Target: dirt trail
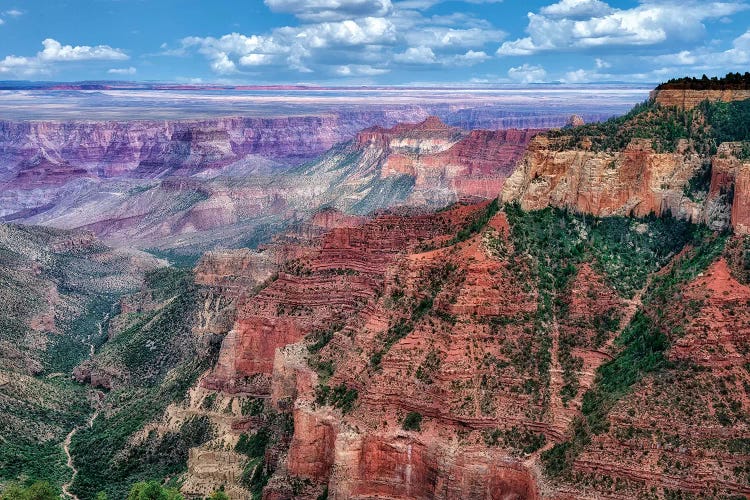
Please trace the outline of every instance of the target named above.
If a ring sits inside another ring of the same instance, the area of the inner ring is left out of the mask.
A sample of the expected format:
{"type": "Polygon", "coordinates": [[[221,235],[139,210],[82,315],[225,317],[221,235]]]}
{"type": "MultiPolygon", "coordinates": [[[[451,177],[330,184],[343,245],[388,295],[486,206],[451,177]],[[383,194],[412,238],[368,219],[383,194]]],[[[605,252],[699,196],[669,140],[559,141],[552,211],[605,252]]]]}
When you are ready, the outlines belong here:
{"type": "MultiPolygon", "coordinates": [[[[74,466],[73,458],[70,452],[70,446],[73,438],[78,431],[82,429],[91,427],[101,411],[100,402],[103,395],[100,391],[96,391],[96,411],[90,416],[85,425],[74,427],[67,435],[62,445],[66,458],[66,465],[73,472],[69,481],[62,485],[63,495],[67,498],[74,500],[80,500],[74,493],[70,492],[70,488],[75,480],[79,470],[74,466]]],[[[101,322],[97,323],[99,338],[103,338],[103,326],[109,318],[109,314],[106,314],[101,322]]],[[[89,350],[89,359],[93,357],[95,353],[95,347],[90,336],[88,340],[89,350]]]]}

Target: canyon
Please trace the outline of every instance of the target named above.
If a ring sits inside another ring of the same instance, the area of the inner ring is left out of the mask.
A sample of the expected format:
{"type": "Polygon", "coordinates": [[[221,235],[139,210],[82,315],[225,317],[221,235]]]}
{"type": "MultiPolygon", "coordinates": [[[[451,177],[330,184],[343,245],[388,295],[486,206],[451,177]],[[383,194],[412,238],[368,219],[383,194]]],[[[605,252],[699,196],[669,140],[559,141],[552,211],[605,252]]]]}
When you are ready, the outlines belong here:
{"type": "MultiPolygon", "coordinates": [[[[219,489],[232,499],[405,499],[738,498],[750,496],[750,233],[750,136],[720,120],[745,116],[744,100],[693,105],[655,99],[610,122],[588,124],[575,116],[561,129],[466,130],[436,116],[364,127],[304,160],[263,150],[264,140],[227,139],[222,133],[190,132],[166,148],[161,140],[125,150],[121,167],[85,163],[105,150],[81,154],[58,174],[47,164],[7,174],[9,185],[68,193],[41,211],[29,206],[9,217],[45,226],[0,225],[9,243],[0,247],[0,275],[33,285],[34,308],[10,293],[24,335],[0,343],[0,396],[21,375],[64,397],[83,400],[34,443],[57,450],[68,430],[79,428],[67,444],[77,474],[65,486],[78,498],[123,497],[133,482],[157,478],[178,485],[187,498],[206,498],[219,489]],[[78,340],[72,359],[52,374],[46,339],[67,336],[78,340]],[[153,252],[188,248],[201,254],[195,265],[174,267],[132,246],[153,252]],[[73,329],[62,318],[86,318],[88,329],[73,329]],[[31,356],[20,353],[18,339],[39,349],[31,356]],[[95,178],[90,191],[64,191],[95,178]],[[81,169],[78,180],[64,181],[68,168],[81,169]],[[109,298],[95,306],[78,296],[109,298]],[[59,280],[63,268],[76,279],[59,280]]],[[[10,406],[17,392],[6,396],[0,410],[23,422],[10,406]]],[[[33,434],[28,427],[15,426],[17,436],[33,434]]]]}
{"type": "Polygon", "coordinates": [[[457,205],[439,214],[410,215],[384,214],[368,221],[345,221],[314,239],[288,235],[278,241],[296,241],[276,274],[259,276],[251,282],[257,291],[244,297],[216,271],[227,266],[228,254],[206,256],[196,269],[197,281],[234,301],[237,319],[221,344],[217,364],[200,378],[188,401],[169,409],[165,427],[196,413],[210,417],[219,431],[213,440],[191,451],[184,493],[203,496],[223,485],[232,498],[246,498],[261,484],[264,498],[315,498],[324,490],[330,498],[584,498],[668,495],[672,489],[702,495],[715,491],[744,496],[750,488],[737,471],[747,458],[735,450],[749,436],[743,420],[745,400],[735,401],[710,388],[717,384],[743,384],[750,294],[731,269],[743,269],[743,237],[733,237],[724,252],[723,238],[691,232],[689,223],[568,216],[545,209],[535,215],[486,203],[457,205]],[[670,333],[669,368],[638,380],[609,413],[607,429],[574,430],[590,415],[586,395],[601,390],[597,370],[615,364],[626,352],[616,339],[628,332],[656,307],[667,309],[659,324],[685,324],[685,333],[670,333]],[[291,417],[291,431],[270,442],[260,457],[246,461],[239,444],[245,435],[273,434],[266,413],[245,412],[251,405],[291,417]],[[553,475],[555,451],[572,439],[575,450],[564,474],[553,475]],[[711,248],[708,268],[690,266],[687,275],[678,270],[697,255],[691,247],[711,248]],[[569,252],[583,241],[598,249],[580,256],[569,252]],[[670,302],[680,292],[697,310],[670,302]],[[625,235],[637,244],[619,249],[615,243],[625,235]],[[557,250],[547,272],[537,266],[557,250]],[[407,428],[408,417],[419,414],[420,424],[407,428]],[[261,483],[251,481],[259,470],[268,475],[261,483]],[[555,278],[565,268],[569,278],[560,284],[555,278]],[[654,456],[644,468],[641,450],[654,456]],[[718,409],[689,416],[697,407],[718,409]],[[675,415],[667,421],[659,417],[666,411],[675,415]],[[718,408],[733,408],[725,418],[718,408]],[[663,286],[676,287],[665,295],[663,286]]]}
{"type": "MultiPolygon", "coordinates": [[[[216,134],[205,131],[209,124],[195,124],[202,132],[183,132],[179,141],[149,139],[152,128],[128,139],[128,131],[99,131],[106,139],[94,142],[90,154],[75,144],[76,138],[91,136],[73,127],[69,134],[71,145],[61,147],[82,156],[77,160],[60,160],[76,167],[79,178],[72,177],[65,166],[47,169],[48,162],[40,160],[36,167],[22,168],[7,181],[2,196],[6,207],[44,203],[42,207],[23,208],[4,218],[25,223],[91,231],[112,246],[135,246],[142,249],[176,250],[194,254],[217,247],[255,246],[277,231],[310,217],[317,208],[331,206],[359,216],[396,205],[419,206],[437,208],[466,196],[494,198],[536,130],[469,131],[446,125],[433,116],[421,122],[386,128],[368,128],[300,166],[269,166],[270,155],[305,150],[294,141],[306,140],[316,148],[326,148],[340,136],[314,119],[301,121],[302,130],[282,121],[268,132],[288,134],[286,140],[271,134],[271,153],[261,151],[264,139],[242,138],[243,131],[251,137],[255,129],[235,129],[236,123],[228,120],[216,134]],[[95,159],[85,166],[82,157],[106,157],[112,166],[95,159]],[[61,174],[61,186],[54,179],[58,170],[61,174]],[[130,150],[113,144],[129,144],[130,150]],[[303,127],[316,131],[309,135],[303,127]]],[[[14,158],[24,157],[17,149],[7,153],[14,158]]],[[[38,151],[38,143],[33,141],[28,151],[38,151]]]]}

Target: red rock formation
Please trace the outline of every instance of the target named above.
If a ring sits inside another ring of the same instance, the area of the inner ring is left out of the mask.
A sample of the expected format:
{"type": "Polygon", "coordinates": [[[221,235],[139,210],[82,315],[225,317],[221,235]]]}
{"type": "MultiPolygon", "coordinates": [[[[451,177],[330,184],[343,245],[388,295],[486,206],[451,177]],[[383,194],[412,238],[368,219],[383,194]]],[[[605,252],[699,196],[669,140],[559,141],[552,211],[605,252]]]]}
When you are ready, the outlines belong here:
{"type": "Polygon", "coordinates": [[[749,458],[746,449],[738,446],[749,438],[750,430],[745,416],[750,410],[750,400],[746,390],[750,377],[745,367],[750,359],[750,288],[736,281],[731,275],[726,260],[721,258],[680,290],[680,297],[664,311],[673,341],[667,357],[678,367],[670,373],[645,379],[620,401],[609,416],[610,431],[596,437],[575,462],[575,470],[586,474],[590,481],[606,476],[639,485],[643,488],[669,488],[701,496],[718,491],[728,495],[749,496],[750,489],[743,473],[749,458]]]}
{"type": "Polygon", "coordinates": [[[734,194],[732,206],[731,219],[732,226],[737,234],[750,234],[750,164],[744,164],[736,174],[734,186],[734,194]]]}
{"type": "Polygon", "coordinates": [[[473,131],[469,133],[445,125],[436,118],[432,117],[424,122],[412,125],[399,125],[391,129],[374,128],[363,131],[356,138],[356,148],[372,153],[379,165],[379,178],[384,179],[394,176],[408,176],[414,178],[414,188],[406,204],[425,204],[440,191],[454,192],[456,199],[466,196],[473,196],[493,199],[502,188],[504,180],[508,177],[523,154],[528,143],[538,130],[473,131]]]}
{"type": "Polygon", "coordinates": [[[750,210],[747,193],[750,188],[748,166],[736,158],[737,143],[720,144],[716,155],[705,160],[697,154],[686,151],[684,142],[675,153],[655,153],[648,139],[634,139],[622,152],[593,152],[583,149],[560,150],[548,137],[538,136],[530,143],[528,151],[516,170],[505,183],[502,194],[503,201],[519,201],[524,209],[539,209],[549,206],[566,207],[581,212],[600,216],[615,215],[633,215],[642,217],[652,213],[662,216],[666,213],[720,230],[731,226],[739,233],[747,233],[750,210]],[[705,161],[711,162],[712,176],[709,190],[705,198],[694,199],[686,195],[690,180],[701,172],[705,161]]]}
{"type": "MultiPolygon", "coordinates": [[[[362,226],[348,225],[337,227],[313,242],[312,250],[286,263],[276,277],[259,293],[243,301],[238,307],[238,318],[233,329],[224,340],[219,360],[212,374],[203,381],[205,387],[234,391],[256,391],[260,389],[254,382],[248,386],[247,380],[259,375],[269,376],[272,371],[275,348],[296,342],[319,325],[325,325],[354,313],[375,296],[382,284],[387,267],[404,249],[448,231],[453,227],[449,215],[439,214],[407,218],[390,215],[380,216],[362,226]]],[[[202,281],[207,277],[202,264],[199,268],[202,281]]],[[[267,388],[268,377],[261,385],[267,388]]]]}
{"type": "MultiPolygon", "coordinates": [[[[236,396],[269,393],[275,406],[294,409],[294,435],[266,492],[268,498],[287,498],[295,481],[308,480],[303,498],[315,498],[325,484],[331,498],[596,498],[601,494],[623,499],[654,488],[660,494],[667,488],[702,494],[715,488],[726,493],[747,494],[748,488],[735,471],[746,458],[741,452],[713,448],[705,440],[718,439],[720,443],[741,443],[747,436],[747,423],[739,418],[731,426],[720,423],[723,410],[731,417],[750,411],[750,399],[743,395],[750,344],[750,288],[735,279],[722,259],[684,288],[664,313],[677,328],[668,358],[677,366],[696,366],[691,372],[668,371],[660,378],[646,378],[621,399],[609,415],[610,431],[593,437],[574,461],[575,482],[548,483],[540,469],[540,451],[524,451],[529,439],[544,439],[545,449],[569,438],[574,420],[580,416],[584,393],[594,385],[596,371],[622,349],[615,341],[641,305],[641,292],[631,299],[622,298],[588,262],[580,266],[560,299],[562,315],[548,326],[550,363],[547,372],[538,372],[532,360],[543,342],[536,317],[539,298],[529,261],[514,252],[508,221],[502,212],[493,217],[484,230],[460,243],[449,239],[487,207],[486,203],[474,206],[461,205],[440,214],[411,216],[381,215],[361,225],[346,225],[309,239],[291,235],[278,239],[276,245],[295,244],[294,257],[283,263],[278,278],[252,298],[242,299],[233,331],[224,339],[219,362],[202,386],[236,396]],[[357,390],[356,404],[346,415],[330,403],[320,405],[320,386],[357,390]],[[403,431],[402,422],[409,412],[417,412],[423,417],[419,432],[403,431]],[[622,485],[622,495],[606,481],[622,485]],[[327,339],[313,351],[306,346],[327,339]],[[422,307],[429,307],[429,314],[415,314],[422,307]],[[572,375],[577,385],[565,388],[572,375]]],[[[253,428],[247,418],[232,428],[237,433],[253,428]]]]}
{"type": "Polygon", "coordinates": [[[713,101],[722,101],[726,102],[750,99],[750,90],[702,90],[680,89],[666,89],[652,91],[649,97],[664,106],[674,106],[686,109],[691,109],[697,106],[702,102],[706,100],[713,101]]]}
{"type": "Polygon", "coordinates": [[[228,293],[238,294],[242,292],[249,292],[266,280],[270,278],[276,268],[276,264],[269,252],[256,252],[246,249],[218,251],[205,253],[195,268],[195,280],[197,284],[220,288],[228,293]]]}

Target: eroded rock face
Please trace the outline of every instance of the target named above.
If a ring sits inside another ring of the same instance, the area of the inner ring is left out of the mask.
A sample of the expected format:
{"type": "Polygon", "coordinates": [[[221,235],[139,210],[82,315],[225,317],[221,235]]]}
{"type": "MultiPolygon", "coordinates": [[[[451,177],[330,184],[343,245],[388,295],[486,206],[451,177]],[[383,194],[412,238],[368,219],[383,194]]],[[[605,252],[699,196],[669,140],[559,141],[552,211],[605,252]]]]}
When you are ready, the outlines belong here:
{"type": "Polygon", "coordinates": [[[667,154],[654,153],[648,140],[634,140],[624,152],[593,152],[582,150],[555,151],[547,137],[538,137],[532,143],[526,156],[507,182],[502,195],[504,201],[519,200],[523,208],[528,210],[539,209],[549,206],[566,207],[600,216],[615,215],[628,215],[643,216],[653,213],[660,215],[668,211],[698,221],[701,214],[699,208],[682,193],[683,188],[702,164],[699,155],[667,154]]]}
{"type": "Polygon", "coordinates": [[[374,150],[383,158],[380,173],[381,178],[404,175],[414,178],[414,189],[410,197],[411,203],[417,204],[423,199],[429,200],[433,191],[442,190],[454,193],[455,199],[468,196],[494,198],[522,155],[529,141],[539,130],[526,130],[472,131],[468,133],[446,125],[434,116],[414,126],[399,125],[391,129],[373,128],[359,133],[356,140],[360,148],[374,150]]]}
{"type": "Polygon", "coordinates": [[[732,226],[737,234],[750,234],[750,164],[743,164],[736,172],[736,176],[734,186],[734,195],[732,207],[731,218],[732,226]]]}
{"type": "Polygon", "coordinates": [[[336,443],[337,468],[329,495],[335,499],[355,498],[433,499],[468,498],[485,499],[540,499],[532,474],[521,464],[481,449],[470,449],[458,450],[437,440],[423,441],[405,434],[387,435],[370,434],[363,436],[349,433],[336,443]]]}
{"type": "Polygon", "coordinates": [[[554,206],[599,216],[630,215],[641,217],[651,214],[662,215],[668,214],[697,223],[705,223],[717,230],[733,227],[744,233],[747,222],[747,195],[736,196],[737,191],[747,192],[748,186],[740,183],[747,167],[734,156],[737,145],[732,143],[722,144],[714,157],[705,160],[699,155],[688,152],[684,144],[674,153],[655,153],[649,140],[634,139],[623,152],[594,152],[583,149],[560,150],[548,137],[537,136],[532,142],[518,168],[507,180],[502,192],[502,201],[518,201],[524,209],[531,210],[554,206]],[[692,198],[687,194],[688,184],[704,167],[704,161],[711,161],[712,176],[708,193],[699,198],[692,198]]]}
{"type": "Polygon", "coordinates": [[[205,170],[220,168],[249,155],[286,161],[312,158],[342,140],[352,137],[368,117],[323,115],[315,116],[265,118],[219,118],[204,120],[166,121],[92,122],[0,122],[0,153],[3,158],[12,159],[16,166],[16,175],[10,184],[29,188],[35,186],[60,185],[76,177],[160,177],[168,173],[172,175],[192,175],[205,170]]]}
{"type": "MultiPolygon", "coordinates": [[[[466,197],[489,199],[495,198],[536,130],[470,131],[448,126],[432,116],[422,122],[400,124],[391,128],[373,127],[360,132],[352,141],[336,145],[330,151],[297,168],[287,169],[291,160],[276,156],[286,150],[302,154],[309,150],[294,141],[308,141],[321,149],[355,134],[344,124],[299,118],[300,123],[269,119],[258,123],[241,121],[150,124],[146,123],[101,124],[90,140],[121,141],[124,150],[106,145],[75,160],[48,148],[52,158],[32,167],[11,164],[0,181],[0,216],[26,223],[88,229],[113,246],[132,245],[142,248],[187,248],[193,251],[225,247],[255,246],[274,232],[302,223],[306,229],[318,233],[329,224],[358,224],[356,219],[336,221],[326,209],[332,207],[348,214],[362,216],[397,205],[438,208],[466,197]],[[253,142],[247,134],[271,134],[267,150],[253,142]],[[133,127],[134,138],[118,138],[122,127],[133,127]],[[107,161],[116,163],[117,170],[111,170],[107,161]],[[290,138],[275,137],[284,131],[290,138]],[[45,171],[59,172],[59,178],[45,171]]],[[[65,154],[74,155],[83,132],[68,124],[65,134],[53,128],[25,129],[8,134],[17,140],[31,134],[29,154],[38,149],[44,133],[54,134],[52,141],[71,141],[75,144],[61,146],[65,154]]],[[[7,153],[13,162],[25,155],[10,145],[7,153]]]]}
{"type": "Polygon", "coordinates": [[[663,106],[674,106],[685,109],[691,109],[697,106],[705,100],[730,102],[750,99],[750,90],[702,90],[680,89],[665,89],[652,91],[650,97],[663,106]]]}
{"type": "MultiPolygon", "coordinates": [[[[307,249],[296,253],[281,269],[261,292],[238,303],[236,323],[224,340],[216,368],[203,382],[206,387],[235,391],[256,391],[258,377],[267,379],[272,374],[274,353],[277,348],[297,342],[314,329],[344,319],[375,297],[390,263],[406,248],[412,247],[420,241],[450,230],[452,224],[449,215],[427,215],[407,218],[393,215],[382,215],[362,225],[344,224],[311,241],[307,249]],[[251,388],[245,384],[252,380],[251,388]]],[[[285,237],[280,237],[278,246],[284,246],[285,237]]]]}
{"type": "Polygon", "coordinates": [[[731,491],[740,496],[750,495],[750,489],[743,477],[736,475],[747,466],[747,453],[738,446],[747,439],[748,427],[745,417],[750,406],[744,384],[748,384],[748,373],[743,367],[747,360],[747,347],[750,343],[750,289],[732,276],[725,258],[719,258],[706,270],[682,288],[680,301],[674,301],[664,313],[671,323],[678,326],[671,335],[675,337],[668,356],[670,361],[684,368],[670,375],[654,377],[640,384],[616,406],[608,418],[609,431],[596,437],[576,461],[576,469],[594,476],[613,475],[628,481],[640,481],[652,486],[667,480],[671,489],[684,491],[699,496],[710,496],[709,492],[718,490],[731,491]]]}
{"type": "MultiPolygon", "coordinates": [[[[702,495],[715,489],[747,495],[747,485],[737,472],[746,459],[742,453],[707,444],[713,438],[741,444],[749,431],[739,419],[731,428],[721,423],[719,400],[730,411],[745,411],[744,385],[747,356],[749,291],[733,274],[744,265],[741,243],[731,266],[719,258],[702,274],[674,292],[679,298],[662,311],[673,325],[685,325],[684,332],[676,329],[667,356],[675,366],[697,366],[687,374],[675,370],[635,385],[608,414],[609,430],[591,436],[572,461],[572,478],[551,481],[544,471],[542,454],[570,438],[583,415],[584,392],[597,386],[596,371],[622,352],[616,340],[639,311],[650,311],[642,299],[649,286],[630,294],[619,293],[596,259],[573,267],[550,323],[539,323],[544,290],[537,288],[533,260],[515,251],[510,218],[501,210],[479,231],[460,241],[453,237],[489,207],[461,204],[439,214],[413,215],[382,214],[359,225],[334,213],[321,214],[315,224],[338,226],[320,234],[308,229],[281,236],[265,250],[290,257],[279,261],[279,275],[256,294],[237,301],[237,320],[222,345],[219,361],[194,390],[224,402],[265,396],[271,408],[292,413],[293,434],[285,445],[266,452],[276,470],[264,491],[264,498],[317,498],[325,485],[330,498],[530,498],[631,498],[654,488],[658,496],[670,488],[702,495]],[[350,408],[320,397],[324,389],[358,392],[350,408]],[[423,417],[418,429],[405,430],[404,421],[411,412],[423,417]],[[534,361],[545,348],[550,355],[546,364],[534,361]],[[288,245],[295,248],[289,254],[274,248],[288,245]]],[[[238,436],[258,429],[258,417],[241,416],[236,409],[212,413],[230,450],[238,436]]],[[[215,457],[203,446],[204,462],[191,461],[190,473],[202,478],[200,492],[219,487],[225,479],[215,463],[231,456],[215,457]]],[[[647,224],[631,223],[636,233],[647,224]]]]}
{"type": "Polygon", "coordinates": [[[277,266],[269,252],[255,252],[248,249],[237,249],[208,252],[204,254],[195,269],[195,280],[197,284],[220,288],[227,293],[236,293],[251,290],[270,277],[277,266]]]}

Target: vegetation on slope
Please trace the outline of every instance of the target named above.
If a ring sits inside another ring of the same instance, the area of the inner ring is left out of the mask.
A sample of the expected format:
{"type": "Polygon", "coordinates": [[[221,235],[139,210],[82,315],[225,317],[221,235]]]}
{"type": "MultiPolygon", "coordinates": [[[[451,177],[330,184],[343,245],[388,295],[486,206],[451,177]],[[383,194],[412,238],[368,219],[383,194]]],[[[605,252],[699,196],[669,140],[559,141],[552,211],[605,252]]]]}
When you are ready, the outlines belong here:
{"type": "MultiPolygon", "coordinates": [[[[692,151],[703,156],[709,156],[716,153],[718,145],[724,142],[750,142],[750,101],[746,101],[718,102],[703,101],[697,108],[688,110],[660,105],[654,101],[647,101],[637,105],[627,114],[599,123],[586,124],[578,127],[554,130],[547,133],[555,146],[561,150],[585,147],[595,152],[606,151],[622,151],[635,139],[651,140],[655,152],[675,152],[679,141],[685,139],[692,151]]],[[[743,151],[750,156],[750,147],[743,147],[743,151]]]]}
{"type": "Polygon", "coordinates": [[[252,493],[253,500],[260,500],[263,490],[275,471],[275,462],[266,460],[267,450],[287,449],[292,436],[294,427],[292,415],[288,412],[277,412],[269,405],[257,407],[260,411],[256,412],[260,422],[259,426],[254,434],[241,434],[235,447],[235,451],[247,457],[240,483],[252,493]]]}
{"type": "Polygon", "coordinates": [[[656,90],[746,90],[750,89],[750,71],[743,74],[730,72],[724,77],[709,77],[704,74],[701,78],[691,77],[675,78],[668,81],[657,86],[656,90]]]}
{"type": "Polygon", "coordinates": [[[90,343],[97,345],[104,341],[99,325],[119,295],[135,286],[140,279],[138,267],[129,256],[118,254],[93,241],[79,244],[80,234],[47,228],[0,224],[0,301],[3,305],[0,315],[0,450],[0,482],[19,480],[26,484],[43,479],[57,488],[71,477],[61,443],[71,429],[84,423],[92,411],[87,389],[70,381],[70,370],[89,355],[90,343]]]}
{"type": "MultiPolygon", "coordinates": [[[[624,297],[630,297],[645,285],[648,275],[658,270],[691,240],[694,229],[690,224],[670,218],[627,219],[623,217],[599,218],[571,213],[565,210],[553,208],[525,213],[517,204],[509,204],[505,209],[511,228],[511,236],[515,251],[513,258],[517,272],[526,272],[520,262],[529,262],[531,275],[527,278],[535,283],[538,291],[537,313],[534,319],[534,338],[531,343],[508,348],[511,359],[524,360],[523,366],[528,378],[529,388],[545,409],[549,402],[549,392],[552,334],[555,323],[566,320],[569,288],[581,264],[588,262],[604,277],[607,283],[624,297]]],[[[584,347],[583,340],[574,336],[560,335],[558,356],[563,372],[562,400],[566,402],[576,396],[579,390],[576,374],[582,361],[571,353],[576,346],[584,347]]],[[[617,317],[611,314],[595,318],[596,328],[602,332],[593,342],[600,343],[618,327],[617,317]]]]}
{"type": "Polygon", "coordinates": [[[597,372],[594,387],[584,395],[582,408],[583,418],[574,421],[571,440],[557,444],[543,455],[546,470],[553,477],[570,477],[573,461],[590,441],[592,435],[606,432],[609,428],[608,414],[617,402],[630,393],[633,387],[649,375],[675,369],[666,359],[665,354],[674,336],[679,334],[680,329],[666,320],[659,312],[665,309],[677,290],[706,269],[721,253],[727,239],[723,236],[717,236],[702,226],[691,227],[689,241],[691,248],[674,260],[666,272],[654,276],[643,300],[643,309],[637,312],[627,327],[615,342],[618,352],[614,359],[601,366],[597,372]]]}
{"type": "Polygon", "coordinates": [[[185,470],[188,450],[210,439],[213,431],[207,418],[195,418],[187,421],[179,429],[160,435],[153,433],[134,444],[130,440],[145,424],[159,418],[169,404],[180,401],[202,372],[212,364],[214,356],[199,352],[191,331],[192,322],[199,295],[189,270],[169,268],[150,273],[145,281],[152,297],[162,303],[157,309],[137,318],[104,347],[96,359],[109,367],[118,367],[122,372],[121,379],[103,401],[109,408],[96,419],[91,427],[78,432],[73,440],[71,450],[79,471],[72,489],[81,497],[90,498],[102,489],[112,498],[124,498],[132,482],[168,477],[185,470]]]}

